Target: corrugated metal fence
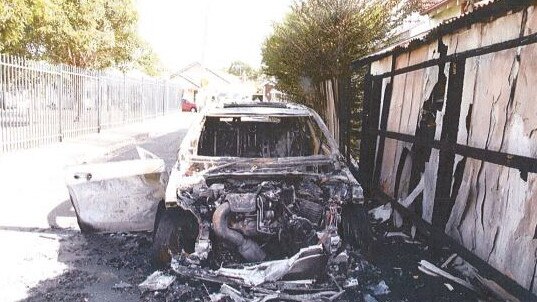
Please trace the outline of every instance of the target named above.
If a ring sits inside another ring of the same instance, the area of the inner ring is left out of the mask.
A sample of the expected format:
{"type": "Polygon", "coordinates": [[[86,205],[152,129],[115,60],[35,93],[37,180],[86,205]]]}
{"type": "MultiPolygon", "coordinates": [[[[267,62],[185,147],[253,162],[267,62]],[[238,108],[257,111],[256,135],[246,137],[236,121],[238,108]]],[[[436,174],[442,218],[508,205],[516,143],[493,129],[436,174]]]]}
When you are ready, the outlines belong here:
{"type": "Polygon", "coordinates": [[[182,91],[178,85],[169,81],[152,78],[132,78],[121,75],[112,75],[102,72],[92,71],[64,65],[53,65],[0,54],[0,153],[39,146],[45,144],[57,142],[83,134],[98,132],[103,129],[136,122],[162,115],[179,109],[182,91]]]}

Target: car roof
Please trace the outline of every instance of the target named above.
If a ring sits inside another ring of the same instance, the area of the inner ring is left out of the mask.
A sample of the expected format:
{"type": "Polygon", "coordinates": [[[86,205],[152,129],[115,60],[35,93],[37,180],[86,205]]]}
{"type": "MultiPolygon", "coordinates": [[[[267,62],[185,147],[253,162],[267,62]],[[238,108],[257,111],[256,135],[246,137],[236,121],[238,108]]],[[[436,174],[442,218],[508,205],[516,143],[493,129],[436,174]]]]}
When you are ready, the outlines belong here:
{"type": "Polygon", "coordinates": [[[302,116],[307,116],[311,115],[311,109],[302,105],[294,103],[282,102],[252,102],[248,101],[246,102],[228,102],[220,104],[215,107],[208,109],[205,114],[207,116],[242,115],[279,115],[302,116]]]}

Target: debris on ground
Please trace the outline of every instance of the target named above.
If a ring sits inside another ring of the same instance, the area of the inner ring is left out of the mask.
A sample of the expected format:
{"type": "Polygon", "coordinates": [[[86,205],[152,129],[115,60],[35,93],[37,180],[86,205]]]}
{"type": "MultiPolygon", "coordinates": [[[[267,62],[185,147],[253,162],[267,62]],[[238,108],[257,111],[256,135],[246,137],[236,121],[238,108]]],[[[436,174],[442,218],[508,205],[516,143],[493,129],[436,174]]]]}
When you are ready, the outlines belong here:
{"type": "Polygon", "coordinates": [[[411,238],[410,236],[402,232],[387,232],[385,235],[385,237],[389,238],[392,237],[400,237],[406,240],[410,240],[411,238]]]}
{"type": "Polygon", "coordinates": [[[224,300],[227,297],[231,299],[232,301],[237,302],[245,302],[250,300],[247,300],[241,296],[241,292],[230,286],[226,284],[222,284],[221,288],[219,293],[216,293],[210,294],[210,299],[215,302],[224,300]]]}
{"type": "Polygon", "coordinates": [[[176,277],[172,275],[167,275],[160,271],[156,271],[149,276],[148,276],[146,280],[139,284],[138,286],[141,291],[157,291],[166,289],[175,281],[176,277]]]}
{"type": "Polygon", "coordinates": [[[308,278],[314,277],[315,272],[319,270],[318,265],[321,263],[323,255],[323,249],[322,245],[317,245],[302,249],[292,257],[288,259],[269,261],[253,266],[248,266],[241,269],[221,268],[216,271],[217,275],[243,281],[244,285],[257,286],[267,282],[277,281],[289,274],[293,274],[308,278]]]}
{"type": "Polygon", "coordinates": [[[453,253],[441,266],[442,269],[446,268],[454,259],[458,256],[457,253],[453,253]]]}
{"type": "Polygon", "coordinates": [[[434,276],[441,276],[452,281],[457,283],[473,291],[477,291],[475,287],[470,283],[467,281],[460,278],[456,277],[449,273],[439,268],[433,264],[425,260],[421,260],[419,264],[419,269],[423,272],[429,275],[434,276]]]}
{"type": "Polygon", "coordinates": [[[264,297],[253,300],[255,302],[263,302],[275,300],[278,301],[333,301],[340,297],[344,292],[326,291],[325,292],[321,292],[310,294],[297,294],[277,293],[269,294],[264,297]]]}
{"type": "MultiPolygon", "coordinates": [[[[61,246],[59,256],[70,267],[69,271],[31,290],[29,301],[79,301],[85,298],[98,301],[113,301],[138,300],[147,302],[180,301],[210,301],[210,295],[220,293],[223,282],[215,282],[212,276],[205,273],[205,278],[193,278],[188,272],[184,275],[178,274],[171,269],[161,271],[165,274],[177,277],[166,289],[155,292],[141,292],[136,285],[143,281],[154,272],[147,258],[151,244],[151,233],[136,233],[112,235],[96,234],[89,235],[75,234],[60,240],[61,246]],[[113,289],[122,280],[127,283],[133,284],[133,288],[113,289]],[[101,278],[105,272],[111,277],[101,278]]],[[[402,237],[390,237],[378,242],[373,256],[366,256],[359,250],[350,249],[336,255],[333,259],[343,260],[348,257],[346,266],[337,273],[332,273],[339,286],[346,291],[333,301],[431,301],[477,301],[478,295],[451,281],[448,282],[455,288],[451,291],[447,288],[445,279],[421,274],[416,264],[424,259],[440,267],[453,252],[446,249],[440,256],[433,254],[426,244],[407,244],[402,237]],[[378,285],[383,279],[390,290],[388,295],[377,296],[367,287],[378,285]]],[[[298,295],[324,293],[324,298],[341,292],[331,279],[325,276],[306,280],[283,280],[265,283],[261,286],[245,288],[233,283],[226,284],[241,293],[242,299],[256,301],[272,301],[283,298],[283,294],[290,295],[298,295]]],[[[471,278],[464,275],[475,275],[474,269],[457,257],[445,270],[461,278],[471,278]]],[[[187,271],[200,271],[200,266],[186,266],[187,271]]],[[[227,268],[240,268],[240,265],[226,265],[227,268]]],[[[382,234],[389,230],[380,228],[378,233],[382,234]]],[[[228,297],[223,297],[224,301],[233,301],[228,297]]],[[[212,267],[215,272],[220,268],[212,267]]]]}
{"type": "Polygon", "coordinates": [[[121,282],[114,284],[113,289],[117,289],[119,290],[131,288],[133,287],[132,284],[122,281],[119,281],[121,282]]]}
{"type": "MultiPolygon", "coordinates": [[[[336,297],[333,301],[475,301],[489,298],[482,296],[482,290],[494,291],[478,282],[476,270],[461,258],[457,257],[447,261],[453,255],[453,251],[446,249],[435,252],[417,236],[415,240],[417,244],[410,244],[401,236],[385,237],[379,234],[399,231],[390,224],[375,225],[378,238],[373,255],[366,255],[359,249],[345,249],[333,255],[332,264],[339,269],[330,271],[336,281],[326,275],[293,280],[282,279],[277,281],[266,282],[259,286],[243,286],[244,281],[238,282],[230,278],[223,280],[208,273],[217,271],[223,267],[229,269],[243,269],[248,266],[260,268],[260,263],[245,264],[241,265],[229,262],[223,266],[212,267],[208,270],[199,265],[182,266],[184,273],[180,274],[171,268],[162,270],[161,274],[176,277],[174,281],[165,288],[158,291],[140,291],[137,286],[154,272],[147,258],[151,244],[151,233],[119,233],[112,235],[97,234],[87,235],[76,234],[60,240],[61,246],[59,256],[70,267],[69,271],[55,279],[45,282],[31,291],[29,301],[68,301],[85,299],[103,301],[139,300],[149,302],[172,301],[210,301],[212,296],[214,301],[234,301],[230,294],[240,292],[240,297],[246,301],[303,300],[326,299],[336,297]],[[444,263],[449,262],[442,269],[452,275],[467,280],[480,289],[480,293],[473,292],[453,281],[440,277],[433,277],[420,273],[417,265],[421,260],[425,260],[437,267],[441,267],[444,263]],[[370,287],[378,286],[383,280],[391,293],[384,295],[377,295],[370,287]],[[132,288],[114,289],[114,285],[123,283],[133,284],[132,288]],[[223,283],[228,285],[233,291],[226,287],[222,288],[223,283]]],[[[497,293],[492,296],[499,300],[510,300],[500,298],[502,289],[496,289],[497,293]]],[[[493,283],[481,280],[492,288],[496,288],[493,283]]]]}
{"type": "Polygon", "coordinates": [[[378,300],[374,298],[374,297],[369,294],[364,294],[363,297],[364,302],[378,302],[378,300]]]}
{"type": "Polygon", "coordinates": [[[267,261],[256,264],[234,265],[234,267],[221,267],[214,270],[193,264],[187,260],[184,255],[174,257],[171,264],[172,270],[183,280],[196,280],[213,288],[216,283],[221,287],[216,291],[209,292],[210,301],[218,301],[228,298],[234,301],[263,301],[280,300],[301,301],[305,300],[312,301],[328,300],[333,301],[344,295],[351,297],[357,296],[360,291],[359,274],[365,270],[369,270],[361,259],[355,259],[356,253],[349,254],[345,251],[338,254],[331,259],[327,259],[323,246],[319,244],[303,248],[293,256],[287,259],[267,261]],[[356,275],[348,278],[349,273],[356,275]],[[325,271],[327,266],[329,271],[325,271]]]}
{"type": "Polygon", "coordinates": [[[389,288],[384,280],[381,280],[379,283],[373,286],[369,286],[368,289],[370,289],[376,297],[377,296],[386,295],[390,293],[390,289],[389,288]]]}
{"type": "Polygon", "coordinates": [[[347,288],[346,289],[355,287],[359,285],[359,282],[357,278],[350,278],[346,280],[343,286],[343,288],[347,288]]]}
{"type": "Polygon", "coordinates": [[[373,209],[368,212],[372,217],[374,219],[382,223],[390,219],[392,215],[393,210],[392,209],[391,202],[373,209]]]}

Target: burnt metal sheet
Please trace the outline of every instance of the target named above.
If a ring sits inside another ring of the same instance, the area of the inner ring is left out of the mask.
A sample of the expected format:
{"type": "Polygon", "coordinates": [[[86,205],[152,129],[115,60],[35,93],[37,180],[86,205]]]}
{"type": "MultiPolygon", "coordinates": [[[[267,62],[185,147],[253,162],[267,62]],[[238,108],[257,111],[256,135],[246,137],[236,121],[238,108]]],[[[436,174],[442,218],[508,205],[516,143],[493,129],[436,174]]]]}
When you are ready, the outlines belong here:
{"type": "Polygon", "coordinates": [[[228,268],[224,267],[214,270],[199,268],[194,268],[175,259],[172,262],[172,269],[178,274],[203,280],[220,283],[228,283],[248,287],[256,287],[268,283],[279,281],[284,279],[289,280],[296,280],[313,279],[324,272],[318,269],[325,266],[320,265],[325,256],[323,246],[319,244],[303,248],[298,253],[287,259],[268,261],[262,262],[256,265],[252,265],[241,268],[228,268]]]}
{"type": "Polygon", "coordinates": [[[165,165],[163,159],[153,158],[96,164],[85,164],[66,168],[66,182],[72,203],[75,210],[81,231],[106,232],[142,231],[153,229],[158,203],[164,199],[165,165]]]}
{"type": "Polygon", "coordinates": [[[243,193],[245,194],[237,193],[230,193],[226,195],[226,200],[230,203],[230,207],[232,212],[241,213],[245,213],[254,212],[256,209],[256,194],[252,193],[243,193]]]}

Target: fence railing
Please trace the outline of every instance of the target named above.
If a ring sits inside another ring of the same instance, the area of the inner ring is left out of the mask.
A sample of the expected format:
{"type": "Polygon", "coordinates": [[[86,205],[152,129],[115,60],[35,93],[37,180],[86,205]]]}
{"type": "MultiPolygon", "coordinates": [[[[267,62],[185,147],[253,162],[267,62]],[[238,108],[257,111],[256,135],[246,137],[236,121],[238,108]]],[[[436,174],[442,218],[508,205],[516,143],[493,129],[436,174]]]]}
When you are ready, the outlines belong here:
{"type": "Polygon", "coordinates": [[[0,54],[0,153],[33,147],[54,142],[60,142],[65,138],[70,138],[89,133],[98,132],[103,129],[136,122],[162,115],[179,109],[182,92],[178,84],[165,80],[152,78],[135,78],[122,75],[114,75],[103,72],[92,71],[65,65],[53,65],[0,54]]]}

